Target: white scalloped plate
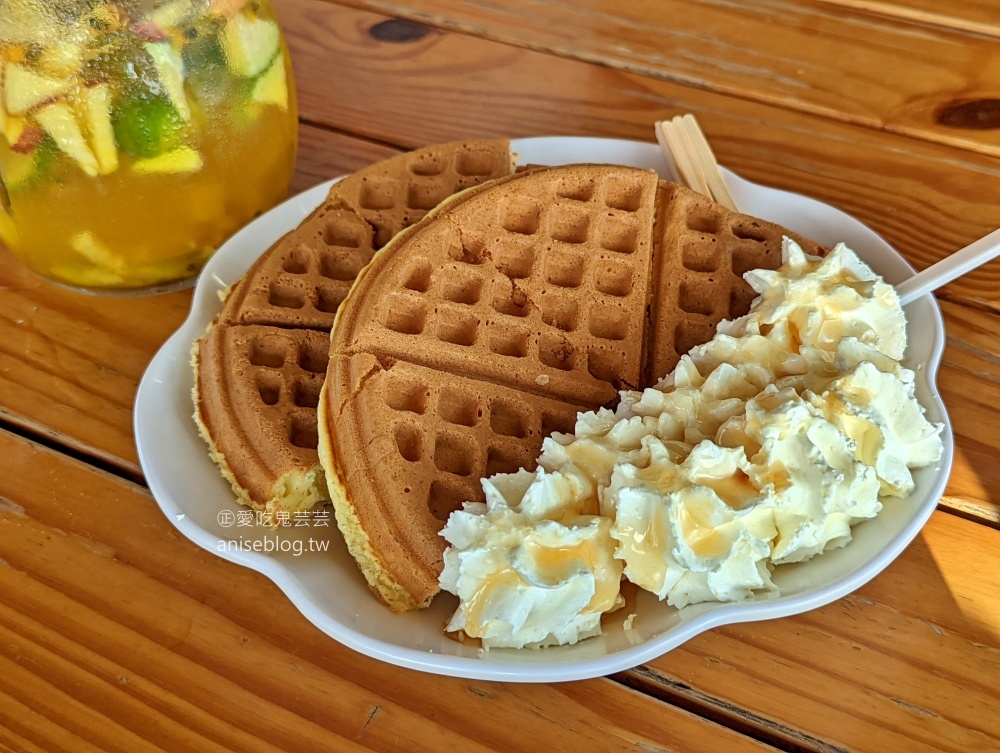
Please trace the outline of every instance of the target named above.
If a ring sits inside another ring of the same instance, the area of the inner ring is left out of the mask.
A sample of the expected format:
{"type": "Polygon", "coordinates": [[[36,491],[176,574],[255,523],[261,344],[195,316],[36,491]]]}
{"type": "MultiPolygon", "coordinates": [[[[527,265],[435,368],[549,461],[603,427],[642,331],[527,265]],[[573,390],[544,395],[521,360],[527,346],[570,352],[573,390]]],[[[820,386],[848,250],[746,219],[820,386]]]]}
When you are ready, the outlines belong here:
{"type": "MultiPolygon", "coordinates": [[[[309,620],[333,638],[362,653],[403,667],[473,679],[538,682],[565,681],[599,676],[633,667],[668,651],[700,633],[720,625],[778,618],[821,607],[859,588],[890,564],[918,533],[935,508],[948,478],[954,452],[951,426],[934,384],[945,341],[943,321],[936,301],[930,294],[907,306],[910,343],[905,365],[917,372],[917,394],[932,421],[944,423],[944,454],[938,466],[916,472],[917,491],[906,500],[888,500],[880,516],[855,527],[853,543],[804,563],[779,567],[774,576],[782,595],[744,603],[694,605],[677,611],[641,591],[636,600],[633,630],[623,630],[624,609],[606,621],[605,635],[570,646],[531,651],[494,650],[484,653],[443,636],[442,627],[456,602],[443,593],[429,609],[401,616],[390,613],[371,594],[334,526],[281,528],[222,526],[219,519],[240,509],[233,494],[213,464],[191,418],[192,372],[188,357],[192,346],[221,307],[218,293],[238,278],[267,247],[298,223],[325,198],[332,180],[288,200],[235,234],[208,263],[197,284],[189,318],[152,359],[136,395],[134,426],[139,455],[148,485],[164,513],[180,532],[204,549],[269,576],[309,620]],[[329,540],[329,552],[307,553],[221,550],[226,539],[237,538],[293,547],[311,538],[329,540]]],[[[879,236],[851,216],[814,199],[753,184],[727,171],[725,177],[739,206],[746,213],[773,221],[827,246],[843,240],[890,282],[897,283],[914,273],[912,267],[879,236]]],[[[656,144],[594,138],[548,137],[513,141],[521,163],[557,165],[578,162],[603,162],[653,168],[670,177],[656,144]]]]}

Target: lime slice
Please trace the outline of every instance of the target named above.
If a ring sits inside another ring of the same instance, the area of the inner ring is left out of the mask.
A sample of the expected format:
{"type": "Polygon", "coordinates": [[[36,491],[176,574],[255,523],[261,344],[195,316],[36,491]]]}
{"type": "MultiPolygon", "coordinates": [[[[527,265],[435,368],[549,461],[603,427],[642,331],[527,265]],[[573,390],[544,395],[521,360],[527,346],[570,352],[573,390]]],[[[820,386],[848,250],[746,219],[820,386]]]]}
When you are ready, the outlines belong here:
{"type": "Polygon", "coordinates": [[[177,148],[183,141],[184,121],[168,98],[161,96],[141,94],[121,97],[112,110],[112,122],[116,141],[123,151],[137,158],[152,158],[177,148]]]}

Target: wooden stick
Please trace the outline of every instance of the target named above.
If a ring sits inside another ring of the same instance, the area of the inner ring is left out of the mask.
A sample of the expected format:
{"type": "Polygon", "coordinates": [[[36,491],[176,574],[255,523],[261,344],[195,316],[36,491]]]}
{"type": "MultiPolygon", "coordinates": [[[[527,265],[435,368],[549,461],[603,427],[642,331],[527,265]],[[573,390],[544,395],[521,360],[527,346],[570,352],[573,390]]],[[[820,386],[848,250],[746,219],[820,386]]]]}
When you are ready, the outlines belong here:
{"type": "Polygon", "coordinates": [[[660,121],[655,124],[655,131],[659,144],[671,167],[674,174],[691,189],[703,194],[734,211],[738,211],[736,204],[720,172],[718,163],[696,118],[690,114],[678,116],[669,121],[660,121]]]}

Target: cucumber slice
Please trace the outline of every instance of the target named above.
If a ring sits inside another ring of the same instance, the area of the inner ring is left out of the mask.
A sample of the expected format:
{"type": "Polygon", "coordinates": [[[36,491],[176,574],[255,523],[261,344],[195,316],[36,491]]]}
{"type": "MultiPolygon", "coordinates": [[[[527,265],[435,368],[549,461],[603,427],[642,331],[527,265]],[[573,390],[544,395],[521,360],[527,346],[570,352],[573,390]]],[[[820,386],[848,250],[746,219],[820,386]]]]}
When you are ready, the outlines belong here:
{"type": "Polygon", "coordinates": [[[255,82],[251,97],[256,102],[263,104],[273,104],[286,111],[288,107],[288,89],[283,55],[279,53],[264,74],[255,82]]]}
{"type": "Polygon", "coordinates": [[[267,69],[280,49],[280,30],[276,23],[267,19],[251,18],[238,14],[229,20],[222,32],[222,44],[230,70],[237,76],[247,78],[254,78],[267,69]]]}
{"type": "Polygon", "coordinates": [[[112,123],[116,142],[123,151],[137,158],[143,159],[155,157],[170,151],[181,145],[184,134],[184,120],[167,97],[145,94],[120,97],[112,111],[112,123]]]}

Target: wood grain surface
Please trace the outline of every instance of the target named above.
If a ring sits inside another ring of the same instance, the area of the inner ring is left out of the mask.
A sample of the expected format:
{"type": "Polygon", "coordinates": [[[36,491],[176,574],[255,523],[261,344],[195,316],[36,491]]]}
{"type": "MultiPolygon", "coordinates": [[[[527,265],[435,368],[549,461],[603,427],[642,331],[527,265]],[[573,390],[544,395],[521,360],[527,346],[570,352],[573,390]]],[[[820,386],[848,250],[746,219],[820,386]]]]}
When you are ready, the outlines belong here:
{"type": "Polygon", "coordinates": [[[567,57],[601,64],[781,108],[989,154],[1000,156],[998,123],[979,123],[973,114],[988,109],[1000,82],[1000,67],[996,54],[996,14],[991,29],[962,16],[965,7],[938,9],[934,19],[921,18],[919,9],[878,12],[893,9],[890,2],[875,8],[853,3],[759,0],[750,4],[714,0],[637,0],[609,3],[598,0],[508,0],[502,4],[471,0],[341,0],[346,4],[421,21],[437,26],[567,57]],[[974,102],[965,118],[948,118],[949,111],[974,102]]]}
{"type": "Polygon", "coordinates": [[[639,674],[671,699],[679,696],[710,705],[738,721],[749,711],[756,722],[808,730],[827,750],[912,751],[1000,751],[1000,688],[995,681],[1000,674],[1000,532],[939,512],[898,560],[868,585],[835,604],[798,616],[761,623],[730,626],[703,635],[655,661],[639,674]]]}
{"type": "MultiPolygon", "coordinates": [[[[438,740],[470,749],[518,749],[519,742],[573,730],[580,750],[628,750],[632,742],[684,751],[710,738],[704,722],[604,681],[540,687],[463,682],[401,670],[361,656],[320,635],[265,578],[197,548],[174,530],[142,488],[5,433],[0,433],[0,454],[9,464],[0,486],[0,689],[71,735],[102,748],[114,739],[132,739],[132,751],[153,743],[168,751],[211,741],[221,750],[295,750],[322,743],[343,745],[359,735],[375,705],[380,709],[364,733],[364,746],[380,749],[396,738],[438,740]],[[537,725],[535,730],[497,729],[505,715],[537,725]]],[[[940,512],[899,560],[863,590],[823,609],[787,619],[721,628],[701,636],[645,667],[617,676],[617,680],[780,744],[819,750],[893,750],[919,742],[921,750],[988,750],[1000,743],[987,712],[1000,701],[994,679],[1000,668],[1000,532],[940,512]]],[[[0,721],[27,736],[49,733],[9,709],[0,721]]],[[[35,740],[45,749],[56,749],[52,738],[35,740]]]]}
{"type": "MultiPolygon", "coordinates": [[[[992,156],[775,106],[764,105],[743,98],[527,50],[467,35],[430,30],[422,37],[405,42],[378,42],[376,29],[389,19],[313,0],[283,0],[280,9],[296,70],[301,115],[308,120],[380,141],[412,147],[460,138],[570,134],[624,137],[652,141],[652,122],[688,111],[697,113],[721,162],[754,181],[803,193],[842,208],[878,231],[920,269],[1000,226],[1000,163],[992,156]]],[[[1000,310],[1000,261],[996,261],[945,288],[945,296],[1000,310]]]]}
{"type": "MultiPolygon", "coordinates": [[[[461,681],[397,669],[352,652],[315,630],[268,580],[195,547],[172,528],[142,486],[131,428],[134,393],[148,360],[188,314],[190,292],[130,299],[84,297],[46,284],[0,248],[0,751],[536,750],[625,751],[1000,751],[1000,338],[1000,260],[940,292],[949,339],[938,382],[956,432],[956,459],[941,509],[914,543],[880,576],[852,596],[802,616],[712,630],[650,664],[608,679],[541,687],[461,681]]],[[[861,218],[921,269],[1000,225],[1000,16],[987,0],[826,0],[571,2],[561,0],[276,0],[295,66],[302,124],[294,192],[412,147],[459,138],[577,134],[652,140],[651,122],[687,111],[696,112],[722,162],[752,180],[814,196],[861,218]]]]}
{"type": "MultiPolygon", "coordinates": [[[[86,298],[46,285],[7,255],[0,258],[0,282],[10,293],[0,298],[0,346],[10,354],[0,373],[5,393],[0,412],[11,424],[45,435],[139,477],[131,430],[131,402],[146,362],[187,313],[189,293],[130,300],[86,298]]],[[[334,126],[359,130],[380,139],[376,142],[303,125],[296,189],[356,168],[394,152],[382,139],[408,144],[473,136],[480,127],[489,135],[503,134],[505,128],[525,128],[499,111],[493,125],[388,116],[392,105],[433,79],[464,86],[455,96],[474,104],[484,95],[471,84],[460,84],[460,62],[477,58],[486,77],[483,90],[513,97],[545,56],[453,34],[435,34],[433,42],[379,43],[369,32],[386,18],[309,0],[289,0],[282,6],[296,66],[304,116],[315,122],[335,120],[334,126]],[[369,59],[383,57],[383,63],[370,70],[359,64],[348,77],[336,74],[367,49],[369,59]],[[374,115],[337,104],[358,101],[363,89],[371,92],[365,101],[374,115]],[[408,82],[393,74],[392,67],[411,71],[408,82]]],[[[914,233],[914,227],[944,235],[937,247],[942,248],[959,216],[1000,215],[985,191],[1000,190],[999,177],[944,159],[945,147],[922,147],[927,153],[901,152],[885,143],[872,153],[867,144],[851,145],[847,126],[812,123],[813,129],[797,136],[791,127],[767,131],[734,113],[708,123],[723,123],[729,136],[712,137],[717,149],[731,151],[730,164],[750,177],[839,203],[872,225],[919,265],[920,259],[897,235],[914,233]],[[895,205],[882,202],[881,194],[857,180],[862,173],[870,181],[896,182],[895,205]],[[935,173],[936,181],[924,184],[910,171],[918,158],[922,167],[935,173]],[[851,161],[870,160],[852,172],[851,161]]],[[[950,342],[939,382],[958,437],[958,455],[944,504],[1000,525],[1000,496],[995,482],[1000,471],[1000,440],[991,428],[1000,424],[1000,388],[996,370],[1000,344],[991,334],[999,324],[995,314],[951,304],[945,310],[950,342]]],[[[536,134],[571,129],[575,121],[548,105],[557,85],[564,84],[567,107],[578,107],[605,83],[575,84],[581,67],[600,77],[625,75],[572,61],[553,61],[544,66],[556,76],[547,95],[534,97],[540,109],[534,115],[551,125],[535,124],[536,134]]],[[[978,283],[966,281],[956,300],[967,301],[974,285],[990,287],[1000,268],[995,262],[978,283]]],[[[605,128],[640,137],[633,125],[611,122],[617,102],[607,102],[605,128]]],[[[431,112],[446,112],[449,101],[425,88],[431,112]]],[[[639,113],[645,133],[656,113],[643,108],[639,113]]],[[[897,136],[883,137],[893,142],[906,141],[897,136]]]]}
{"type": "Polygon", "coordinates": [[[0,453],[6,464],[0,479],[0,744],[48,751],[239,751],[477,751],[536,751],[539,741],[556,750],[607,752],[693,750],[764,751],[772,748],[608,679],[545,686],[474,682],[404,670],[360,655],[318,632],[264,576],[227,562],[189,542],[173,529],[145,489],[2,431],[0,453]]]}

